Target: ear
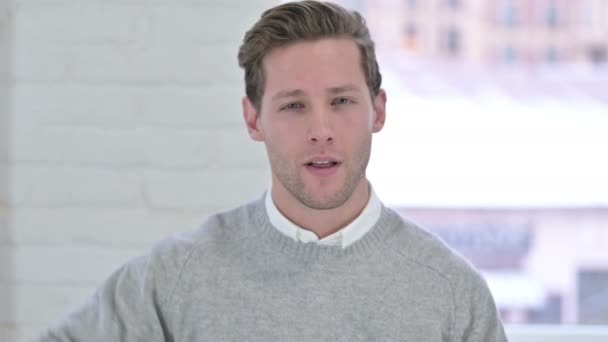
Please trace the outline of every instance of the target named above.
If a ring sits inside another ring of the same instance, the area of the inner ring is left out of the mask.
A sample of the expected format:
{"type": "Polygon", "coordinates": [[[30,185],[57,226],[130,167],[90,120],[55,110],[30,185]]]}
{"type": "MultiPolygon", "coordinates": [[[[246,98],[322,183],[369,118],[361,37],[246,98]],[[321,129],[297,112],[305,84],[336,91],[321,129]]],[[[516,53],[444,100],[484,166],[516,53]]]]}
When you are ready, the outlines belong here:
{"type": "Polygon", "coordinates": [[[242,104],[243,116],[249,135],[253,140],[258,141],[263,141],[264,137],[259,122],[259,114],[255,107],[248,97],[246,95],[242,100],[242,104]]]}
{"type": "Polygon", "coordinates": [[[386,119],[386,106],[387,98],[386,93],[384,89],[380,89],[378,93],[375,97],[373,107],[374,112],[373,123],[373,132],[376,133],[380,131],[383,127],[386,119]]]}

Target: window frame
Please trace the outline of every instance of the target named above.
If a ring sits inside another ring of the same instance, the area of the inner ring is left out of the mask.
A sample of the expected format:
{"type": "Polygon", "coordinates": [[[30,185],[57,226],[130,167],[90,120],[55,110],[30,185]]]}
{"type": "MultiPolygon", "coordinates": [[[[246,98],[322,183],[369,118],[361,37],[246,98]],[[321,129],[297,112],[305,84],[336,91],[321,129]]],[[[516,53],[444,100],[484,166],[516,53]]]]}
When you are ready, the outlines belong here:
{"type": "Polygon", "coordinates": [[[515,325],[505,325],[506,334],[510,342],[544,342],[548,341],[555,342],[603,342],[608,341],[608,326],[592,325],[515,325]]]}

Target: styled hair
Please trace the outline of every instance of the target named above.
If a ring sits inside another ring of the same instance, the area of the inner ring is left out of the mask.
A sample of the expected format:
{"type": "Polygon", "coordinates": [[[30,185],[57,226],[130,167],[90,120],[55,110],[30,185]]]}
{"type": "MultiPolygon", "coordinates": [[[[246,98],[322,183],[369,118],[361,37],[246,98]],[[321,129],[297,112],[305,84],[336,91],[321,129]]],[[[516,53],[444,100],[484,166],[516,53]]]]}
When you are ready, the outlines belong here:
{"type": "Polygon", "coordinates": [[[262,60],[273,48],[280,47],[296,42],[338,37],[349,38],[355,42],[360,52],[361,64],[372,99],[378,94],[381,84],[381,76],[376,58],[374,45],[364,19],[358,12],[348,10],[338,5],[329,2],[309,1],[300,1],[282,4],[265,11],[251,29],[246,32],[238,54],[239,65],[244,69],[246,94],[256,109],[260,110],[265,84],[265,77],[262,60]]]}

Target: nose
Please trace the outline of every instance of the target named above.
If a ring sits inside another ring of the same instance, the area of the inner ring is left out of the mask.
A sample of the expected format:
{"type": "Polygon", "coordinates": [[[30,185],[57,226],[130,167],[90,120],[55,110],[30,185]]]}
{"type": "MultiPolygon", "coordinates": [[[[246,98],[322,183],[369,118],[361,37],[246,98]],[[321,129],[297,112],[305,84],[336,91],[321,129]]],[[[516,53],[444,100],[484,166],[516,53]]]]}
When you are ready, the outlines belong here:
{"type": "Polygon", "coordinates": [[[310,126],[308,132],[308,141],[313,144],[325,143],[329,143],[333,142],[334,138],[334,133],[327,113],[319,112],[311,115],[311,121],[310,126]]]}

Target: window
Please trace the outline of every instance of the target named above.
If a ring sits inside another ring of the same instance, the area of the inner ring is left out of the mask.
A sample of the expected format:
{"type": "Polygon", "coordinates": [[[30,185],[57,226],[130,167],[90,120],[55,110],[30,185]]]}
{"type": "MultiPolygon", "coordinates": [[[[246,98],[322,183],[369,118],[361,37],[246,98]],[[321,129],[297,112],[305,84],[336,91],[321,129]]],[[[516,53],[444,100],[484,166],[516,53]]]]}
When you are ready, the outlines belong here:
{"type": "Polygon", "coordinates": [[[548,4],[548,6],[545,12],[545,22],[547,27],[552,28],[557,28],[559,25],[559,18],[557,5],[555,0],[550,0],[548,4]]]}
{"type": "Polygon", "coordinates": [[[583,2],[581,5],[581,9],[578,18],[578,25],[583,28],[589,29],[593,29],[597,27],[596,18],[594,14],[597,10],[599,12],[598,3],[594,2],[583,2]]]}
{"type": "Polygon", "coordinates": [[[608,49],[607,47],[597,46],[593,46],[589,48],[588,52],[589,60],[590,60],[592,64],[597,65],[604,64],[608,62],[608,49]]]}
{"type": "Polygon", "coordinates": [[[560,58],[558,50],[554,47],[549,47],[545,52],[545,61],[551,64],[558,62],[559,62],[560,58]]]}
{"type": "Polygon", "coordinates": [[[501,56],[500,60],[505,64],[512,64],[518,60],[518,55],[516,50],[513,46],[507,45],[507,46],[503,47],[501,51],[501,56]]]}
{"type": "Polygon", "coordinates": [[[445,4],[446,7],[452,9],[457,9],[461,7],[461,1],[459,0],[444,0],[445,4]]]}
{"type": "Polygon", "coordinates": [[[603,24],[604,25],[603,29],[607,31],[608,31],[608,6],[604,6],[603,24]]]}
{"type": "MultiPolygon", "coordinates": [[[[403,55],[403,49],[392,49],[390,44],[380,52],[385,87],[389,93],[388,114],[392,121],[374,139],[374,148],[368,174],[376,192],[386,205],[430,230],[471,261],[482,272],[499,306],[510,340],[535,342],[554,341],[575,342],[608,341],[608,182],[608,161],[603,158],[608,141],[608,71],[604,68],[571,68],[560,63],[570,55],[587,55],[586,66],[608,62],[608,47],[602,43],[568,45],[567,39],[556,42],[553,34],[538,34],[530,45],[519,26],[527,25],[528,17],[544,30],[550,24],[559,26],[567,38],[577,28],[564,25],[566,1],[545,1],[511,0],[458,2],[472,8],[455,16],[440,12],[448,5],[429,8],[429,17],[409,18],[396,16],[397,38],[415,39],[417,44],[432,47],[414,55],[403,55]],[[532,57],[554,65],[549,69],[529,67],[528,60],[532,57]],[[459,60],[446,62],[444,56],[456,56],[459,60]],[[478,28],[474,32],[467,29],[469,23],[478,28]]],[[[586,29],[575,33],[582,41],[593,42],[586,29]]],[[[376,1],[367,1],[368,6],[375,6],[376,1]]]]}
{"type": "Polygon", "coordinates": [[[461,45],[461,36],[459,31],[455,28],[448,28],[442,35],[440,44],[441,44],[446,55],[454,57],[460,55],[461,45]]]}
{"type": "Polygon", "coordinates": [[[519,21],[519,15],[518,10],[513,0],[505,0],[501,1],[497,7],[497,20],[500,25],[507,27],[514,27],[518,25],[519,21]]]}
{"type": "Polygon", "coordinates": [[[578,273],[578,294],[579,310],[578,314],[580,323],[585,324],[608,324],[608,267],[603,270],[583,270],[578,273]]]}
{"type": "Polygon", "coordinates": [[[404,44],[406,49],[409,50],[417,50],[418,48],[418,30],[416,25],[412,23],[410,23],[405,26],[404,33],[404,44]]]}

